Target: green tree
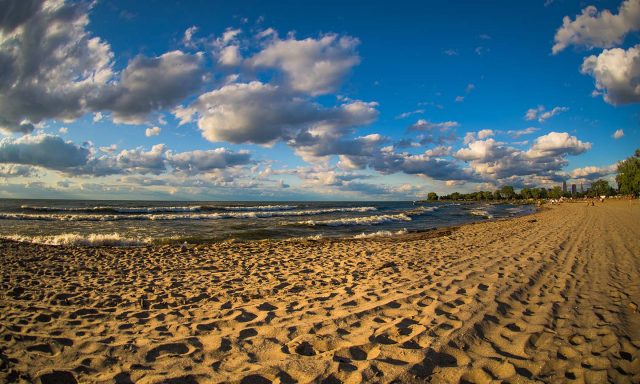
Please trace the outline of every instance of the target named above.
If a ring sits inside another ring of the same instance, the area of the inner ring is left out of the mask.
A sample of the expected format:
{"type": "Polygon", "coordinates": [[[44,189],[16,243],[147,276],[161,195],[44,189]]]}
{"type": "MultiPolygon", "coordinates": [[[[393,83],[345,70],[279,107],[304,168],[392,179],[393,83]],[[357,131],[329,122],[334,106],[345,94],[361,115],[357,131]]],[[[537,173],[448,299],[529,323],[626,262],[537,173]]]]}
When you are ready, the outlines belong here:
{"type": "Polygon", "coordinates": [[[541,189],[537,188],[533,188],[531,191],[531,196],[533,199],[537,199],[541,198],[542,192],[541,194],[541,189]]]}
{"type": "Polygon", "coordinates": [[[596,181],[591,185],[590,194],[593,196],[607,196],[611,195],[613,191],[609,184],[606,180],[601,179],[596,181]]]}
{"type": "Polygon", "coordinates": [[[459,192],[455,192],[451,194],[450,197],[451,200],[459,200],[461,198],[461,194],[459,192]]]}
{"type": "Polygon", "coordinates": [[[502,198],[500,190],[496,190],[495,192],[494,190],[493,196],[494,194],[494,199],[496,200],[500,200],[502,198]]]}
{"type": "Polygon", "coordinates": [[[523,199],[530,199],[532,196],[532,190],[531,190],[528,188],[523,188],[520,193],[523,199]]]}
{"type": "Polygon", "coordinates": [[[621,194],[632,194],[634,197],[640,195],[640,149],[637,149],[634,155],[618,163],[616,180],[621,194]]]}
{"type": "Polygon", "coordinates": [[[505,185],[507,186],[503,186],[500,190],[500,194],[503,198],[510,199],[514,198],[515,196],[515,192],[513,187],[511,186],[505,185]]]}
{"type": "Polygon", "coordinates": [[[434,192],[429,192],[427,196],[427,199],[430,201],[434,201],[438,200],[438,195],[434,192]]]}
{"type": "Polygon", "coordinates": [[[563,194],[561,187],[558,186],[554,186],[549,192],[548,196],[551,198],[555,199],[559,199],[563,194]]]}

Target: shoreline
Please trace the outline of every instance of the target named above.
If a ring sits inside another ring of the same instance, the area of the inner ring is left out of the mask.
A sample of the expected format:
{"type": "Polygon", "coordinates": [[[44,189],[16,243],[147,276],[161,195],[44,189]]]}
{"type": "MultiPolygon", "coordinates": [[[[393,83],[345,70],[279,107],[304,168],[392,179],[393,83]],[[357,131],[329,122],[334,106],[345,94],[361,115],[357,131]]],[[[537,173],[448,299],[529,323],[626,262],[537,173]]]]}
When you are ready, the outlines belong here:
{"type": "MultiPolygon", "coordinates": [[[[14,242],[24,244],[34,244],[59,247],[100,248],[104,247],[109,248],[150,248],[162,246],[180,246],[185,242],[191,247],[201,245],[209,245],[221,243],[271,242],[321,241],[330,240],[358,240],[357,237],[363,234],[370,235],[360,239],[359,240],[367,240],[397,238],[401,239],[406,236],[413,236],[443,229],[449,229],[499,220],[509,220],[520,217],[532,215],[542,210],[545,206],[537,206],[533,203],[523,204],[531,207],[531,212],[523,213],[519,213],[515,216],[491,218],[485,217],[481,220],[474,222],[470,222],[452,225],[439,226],[423,229],[382,229],[372,232],[362,232],[350,235],[338,236],[323,236],[321,233],[317,239],[314,235],[303,237],[296,237],[269,239],[270,238],[260,239],[240,239],[236,238],[220,239],[192,237],[185,237],[173,236],[155,239],[150,237],[142,238],[129,239],[125,237],[123,240],[131,240],[140,244],[120,244],[116,245],[108,244],[90,244],[86,245],[76,244],[52,244],[43,242],[15,239],[23,235],[12,235],[0,236],[0,242],[14,242]],[[382,232],[387,232],[390,234],[373,235],[382,232]],[[398,233],[403,231],[407,233],[398,233]]],[[[57,235],[49,235],[52,237],[65,235],[82,236],[82,234],[68,233],[57,235]]],[[[104,235],[120,235],[117,233],[111,234],[101,234],[104,235]]],[[[511,203],[507,203],[503,205],[516,205],[511,203]]],[[[50,236],[44,235],[41,237],[48,237],[50,236]]]]}
{"type": "Polygon", "coordinates": [[[168,245],[132,248],[51,246],[0,241],[0,253],[5,254],[0,301],[0,333],[5,345],[0,352],[0,381],[128,383],[222,383],[403,382],[485,382],[503,380],[514,382],[557,382],[572,377],[585,382],[637,382],[640,378],[640,263],[637,221],[640,217],[640,202],[619,201],[590,206],[573,204],[546,207],[528,215],[480,222],[393,237],[361,239],[328,238],[317,241],[258,241],[193,245],[182,253],[180,246],[168,245]]]}

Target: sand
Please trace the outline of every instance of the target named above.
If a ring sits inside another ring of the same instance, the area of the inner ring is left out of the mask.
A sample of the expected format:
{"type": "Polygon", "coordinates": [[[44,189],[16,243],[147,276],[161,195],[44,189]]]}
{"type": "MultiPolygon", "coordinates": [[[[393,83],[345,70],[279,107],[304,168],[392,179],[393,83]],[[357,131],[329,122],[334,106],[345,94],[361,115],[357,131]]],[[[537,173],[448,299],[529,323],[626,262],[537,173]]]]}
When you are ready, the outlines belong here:
{"type": "Polygon", "coordinates": [[[589,207],[584,202],[552,206],[526,217],[468,225],[438,232],[381,239],[227,243],[193,246],[184,252],[174,246],[135,248],[77,248],[1,242],[0,382],[197,383],[237,382],[244,383],[300,383],[417,382],[470,383],[509,382],[640,383],[640,202],[616,201],[589,207]]]}

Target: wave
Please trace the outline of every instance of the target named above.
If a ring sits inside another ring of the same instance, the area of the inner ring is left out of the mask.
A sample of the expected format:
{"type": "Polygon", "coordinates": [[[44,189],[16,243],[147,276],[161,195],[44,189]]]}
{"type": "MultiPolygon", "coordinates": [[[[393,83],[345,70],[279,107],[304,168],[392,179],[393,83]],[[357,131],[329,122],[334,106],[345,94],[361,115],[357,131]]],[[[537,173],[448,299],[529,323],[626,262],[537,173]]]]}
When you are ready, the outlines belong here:
{"type": "Polygon", "coordinates": [[[1,238],[10,240],[37,244],[54,245],[89,246],[139,246],[151,244],[154,242],[152,238],[131,238],[125,237],[117,233],[105,234],[90,234],[84,235],[72,233],[64,233],[66,234],[43,236],[36,236],[14,235],[4,236],[1,238]]]}
{"type": "Polygon", "coordinates": [[[431,212],[433,212],[439,209],[439,207],[435,206],[419,206],[419,207],[409,210],[408,210],[404,213],[411,216],[416,216],[424,214],[431,212]]]}
{"type": "Polygon", "coordinates": [[[408,232],[406,228],[403,228],[403,229],[395,232],[386,230],[383,230],[371,233],[362,233],[353,237],[355,239],[365,239],[379,237],[390,237],[402,235],[407,234],[408,232]]]}
{"type": "Polygon", "coordinates": [[[108,206],[80,207],[59,207],[37,206],[22,205],[20,209],[34,211],[57,212],[100,212],[123,213],[147,213],[170,212],[196,212],[202,210],[203,206],[170,206],[148,207],[130,207],[108,206]]]}
{"type": "Polygon", "coordinates": [[[339,226],[362,225],[374,225],[398,221],[411,221],[412,219],[408,215],[401,213],[402,214],[388,215],[383,215],[347,218],[324,220],[312,220],[300,221],[292,224],[300,225],[315,226],[323,225],[326,226],[339,226]]]}
{"type": "Polygon", "coordinates": [[[487,219],[492,219],[493,217],[493,215],[492,215],[485,210],[483,209],[471,209],[470,211],[469,209],[469,214],[477,216],[480,216],[487,219]]]}
{"type": "Polygon", "coordinates": [[[318,241],[323,239],[325,235],[321,234],[316,234],[318,235],[312,235],[301,237],[292,237],[284,240],[287,241],[291,241],[295,242],[300,241],[318,241]]]}
{"type": "Polygon", "coordinates": [[[249,211],[253,210],[260,211],[272,211],[287,210],[291,210],[299,207],[295,205],[265,205],[263,206],[231,206],[221,207],[222,209],[230,211],[249,211]]]}
{"type": "Polygon", "coordinates": [[[13,213],[0,213],[0,220],[29,220],[52,221],[107,221],[130,220],[154,220],[158,221],[173,220],[213,220],[233,218],[239,219],[260,218],[291,216],[301,216],[343,212],[356,212],[361,213],[371,211],[375,211],[376,207],[353,207],[349,208],[336,208],[305,210],[291,211],[263,211],[229,212],[212,213],[170,214],[140,214],[118,215],[74,214],[35,214],[13,213]]]}

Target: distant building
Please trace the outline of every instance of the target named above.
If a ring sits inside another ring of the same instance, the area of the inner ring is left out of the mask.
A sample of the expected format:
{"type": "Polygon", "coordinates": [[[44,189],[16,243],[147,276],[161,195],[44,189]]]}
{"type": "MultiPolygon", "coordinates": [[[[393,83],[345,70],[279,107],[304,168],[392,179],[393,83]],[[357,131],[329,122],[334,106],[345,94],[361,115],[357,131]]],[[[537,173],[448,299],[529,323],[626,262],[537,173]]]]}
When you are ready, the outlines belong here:
{"type": "Polygon", "coordinates": [[[583,183],[581,183],[580,186],[580,192],[583,193],[584,193],[583,183]]]}
{"type": "Polygon", "coordinates": [[[566,193],[567,191],[567,186],[566,181],[563,181],[563,185],[562,187],[563,193],[566,193]]]}
{"type": "Polygon", "coordinates": [[[576,184],[572,184],[571,187],[571,193],[572,195],[576,195],[577,191],[577,188],[576,184]]]}

